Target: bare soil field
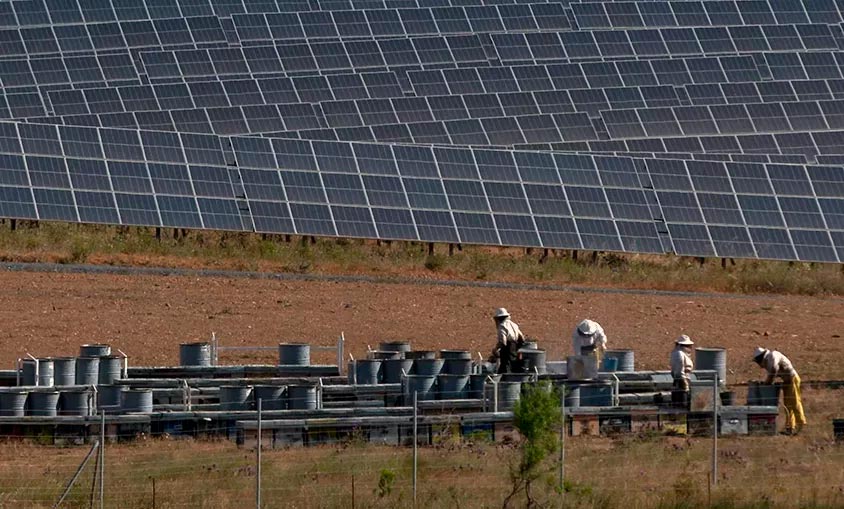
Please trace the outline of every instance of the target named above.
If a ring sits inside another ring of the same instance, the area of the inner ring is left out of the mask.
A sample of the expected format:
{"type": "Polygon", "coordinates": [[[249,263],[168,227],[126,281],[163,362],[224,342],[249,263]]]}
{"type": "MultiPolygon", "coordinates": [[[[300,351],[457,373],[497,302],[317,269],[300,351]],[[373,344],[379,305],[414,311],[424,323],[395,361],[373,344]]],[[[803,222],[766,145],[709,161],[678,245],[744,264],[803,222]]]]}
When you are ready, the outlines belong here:
{"type": "MultiPolygon", "coordinates": [[[[762,375],[750,359],[751,350],[758,345],[781,350],[791,358],[804,379],[841,379],[840,362],[844,357],[844,300],[832,297],[719,295],[677,296],[670,295],[458,287],[444,285],[313,281],[284,281],[238,278],[26,272],[0,272],[0,363],[8,369],[27,352],[37,356],[74,355],[82,343],[107,342],[127,353],[133,365],[177,365],[179,343],[208,339],[213,330],[226,345],[270,345],[285,341],[307,341],[313,344],[331,345],[342,331],[345,335],[348,351],[359,357],[383,340],[411,340],[415,349],[466,349],[487,355],[494,343],[493,308],[505,306],[528,336],[536,338],[554,360],[569,355],[571,330],[585,316],[601,322],[608,335],[610,348],[634,348],[638,369],[665,369],[674,337],[685,332],[700,346],[728,348],[728,384],[739,383],[762,375]]],[[[273,363],[277,357],[270,352],[253,355],[222,354],[221,363],[273,363]]],[[[327,363],[331,356],[316,359],[327,363]]]]}

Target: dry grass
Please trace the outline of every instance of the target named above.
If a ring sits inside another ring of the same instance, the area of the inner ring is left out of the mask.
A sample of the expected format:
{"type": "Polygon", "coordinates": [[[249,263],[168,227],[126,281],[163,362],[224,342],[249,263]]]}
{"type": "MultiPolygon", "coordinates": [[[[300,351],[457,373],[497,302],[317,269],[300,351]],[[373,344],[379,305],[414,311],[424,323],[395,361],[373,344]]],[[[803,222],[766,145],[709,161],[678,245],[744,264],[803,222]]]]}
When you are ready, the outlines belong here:
{"type": "Polygon", "coordinates": [[[314,244],[295,237],[292,242],[284,242],[281,235],[264,239],[260,235],[198,231],[173,240],[171,230],[165,230],[163,238],[157,242],[152,229],[41,223],[38,227],[0,228],[0,260],[8,261],[200,268],[324,274],[356,274],[437,279],[480,280],[671,290],[814,295],[844,295],[844,274],[837,265],[752,261],[740,260],[724,269],[714,260],[701,267],[696,260],[682,257],[603,254],[593,261],[590,253],[583,252],[577,261],[562,252],[554,252],[541,263],[539,251],[527,256],[524,250],[468,246],[451,256],[446,255],[444,245],[437,246],[438,253],[428,257],[426,246],[418,243],[395,242],[378,245],[370,240],[320,239],[314,244]]]}
{"type": "MultiPolygon", "coordinates": [[[[752,437],[722,438],[719,442],[719,486],[709,493],[711,439],[648,435],[607,438],[570,437],[567,441],[564,507],[653,509],[710,507],[735,508],[844,508],[844,444],[833,443],[829,418],[842,408],[844,396],[840,391],[807,391],[806,404],[811,424],[801,437],[752,437]]],[[[107,446],[106,505],[128,509],[185,507],[217,509],[254,506],[255,452],[238,448],[229,441],[188,441],[157,439],[107,446]]],[[[409,448],[374,446],[353,442],[313,448],[265,451],[263,458],[263,499],[265,508],[363,508],[410,507],[412,498],[411,480],[412,454],[409,448]],[[385,471],[394,474],[396,480],[378,486],[385,471]]],[[[517,457],[513,445],[455,441],[420,449],[418,506],[425,508],[457,507],[468,508],[500,507],[508,486],[508,463],[517,457]]],[[[57,448],[15,443],[0,444],[0,507],[50,507],[86,452],[85,448],[57,448]]],[[[66,507],[87,507],[92,478],[89,467],[81,477],[66,507]]],[[[546,482],[536,495],[557,507],[557,467],[550,464],[546,482]]]]}

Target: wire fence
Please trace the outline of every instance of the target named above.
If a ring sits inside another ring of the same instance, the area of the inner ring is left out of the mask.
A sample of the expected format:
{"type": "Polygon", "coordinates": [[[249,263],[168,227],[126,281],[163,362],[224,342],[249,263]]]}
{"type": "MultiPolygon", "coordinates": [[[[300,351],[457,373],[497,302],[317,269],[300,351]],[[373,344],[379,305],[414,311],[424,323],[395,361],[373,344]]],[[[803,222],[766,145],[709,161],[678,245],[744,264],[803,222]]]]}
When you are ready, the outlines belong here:
{"type": "MultiPolygon", "coordinates": [[[[226,438],[198,439],[165,434],[155,437],[108,430],[101,457],[93,457],[80,469],[93,441],[102,439],[93,432],[84,445],[64,448],[46,444],[35,437],[23,442],[17,434],[0,435],[0,508],[52,508],[66,490],[67,494],[59,508],[221,508],[242,507],[281,508],[416,507],[501,507],[513,488],[512,474],[522,457],[519,443],[479,434],[441,433],[433,445],[373,445],[365,434],[326,429],[319,433],[319,446],[271,448],[275,443],[258,434],[240,444],[226,438]],[[259,453],[256,444],[259,435],[263,446],[259,453]],[[98,497],[102,480],[102,506],[98,497]]],[[[633,433],[604,436],[565,436],[536,477],[531,493],[537,500],[554,507],[693,507],[725,505],[732,507],[844,507],[844,444],[835,441],[830,430],[819,424],[809,426],[803,436],[751,436],[719,437],[716,445],[710,437],[633,433]],[[713,468],[713,452],[718,470],[713,468]]],[[[79,435],[54,429],[49,443],[78,443],[79,435]]],[[[212,421],[205,430],[220,437],[231,436],[231,424],[212,421]]],[[[513,500],[512,508],[526,506],[525,494],[521,491],[513,500]]]]}

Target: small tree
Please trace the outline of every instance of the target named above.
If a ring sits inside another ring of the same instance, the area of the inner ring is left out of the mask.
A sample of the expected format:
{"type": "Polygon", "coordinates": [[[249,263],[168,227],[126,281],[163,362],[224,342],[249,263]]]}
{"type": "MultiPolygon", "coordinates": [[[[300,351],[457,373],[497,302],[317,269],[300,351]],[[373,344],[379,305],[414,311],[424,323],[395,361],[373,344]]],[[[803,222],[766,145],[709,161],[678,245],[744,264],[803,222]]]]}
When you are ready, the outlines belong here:
{"type": "Polygon", "coordinates": [[[521,435],[521,457],[518,463],[511,465],[510,475],[513,486],[511,493],[504,499],[503,508],[508,508],[513,497],[522,491],[525,495],[528,509],[538,504],[531,494],[532,483],[549,470],[546,459],[556,451],[558,446],[557,435],[561,421],[560,400],[559,392],[552,389],[550,383],[546,382],[541,384],[526,385],[523,393],[514,408],[514,425],[521,435]]]}

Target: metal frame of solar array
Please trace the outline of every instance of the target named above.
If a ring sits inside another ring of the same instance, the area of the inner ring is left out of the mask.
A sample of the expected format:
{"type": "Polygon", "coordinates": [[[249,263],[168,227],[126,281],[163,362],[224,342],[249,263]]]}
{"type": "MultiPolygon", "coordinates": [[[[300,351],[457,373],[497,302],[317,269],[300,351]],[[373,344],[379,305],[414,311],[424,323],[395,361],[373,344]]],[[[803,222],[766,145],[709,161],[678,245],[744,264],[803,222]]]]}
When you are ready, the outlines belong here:
{"type": "Polygon", "coordinates": [[[0,150],[4,169],[0,197],[0,215],[19,218],[315,235],[643,252],[673,251],[682,255],[744,257],[839,262],[844,254],[844,174],[837,167],[647,159],[480,149],[327,142],[241,137],[225,138],[203,135],[6,123],[0,125],[0,150]]]}

